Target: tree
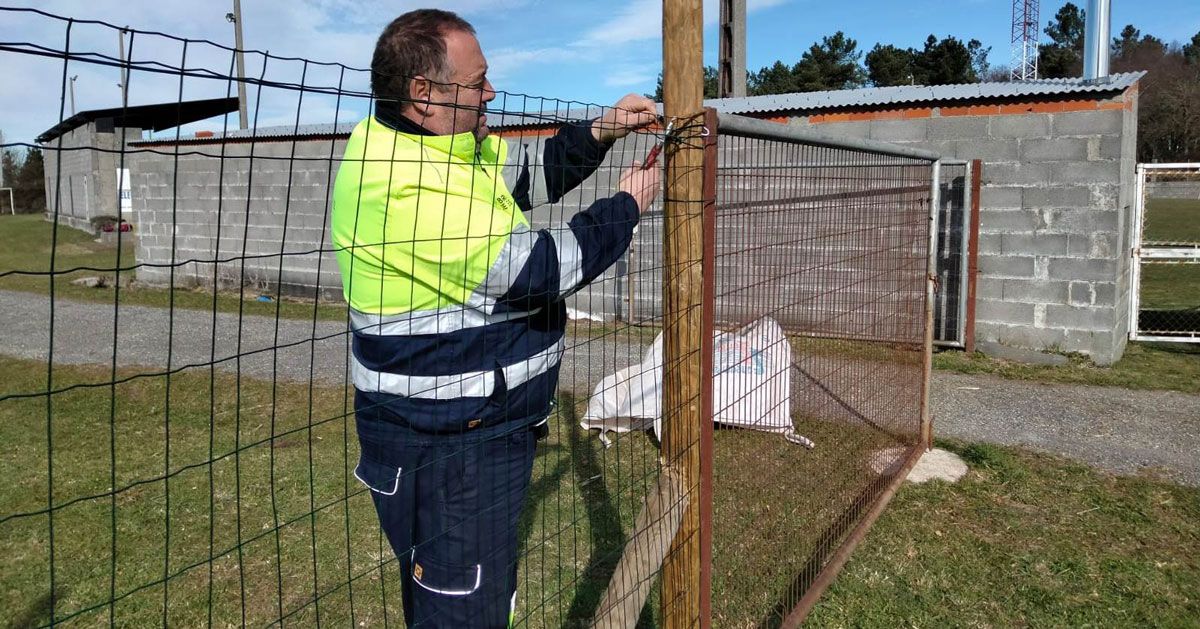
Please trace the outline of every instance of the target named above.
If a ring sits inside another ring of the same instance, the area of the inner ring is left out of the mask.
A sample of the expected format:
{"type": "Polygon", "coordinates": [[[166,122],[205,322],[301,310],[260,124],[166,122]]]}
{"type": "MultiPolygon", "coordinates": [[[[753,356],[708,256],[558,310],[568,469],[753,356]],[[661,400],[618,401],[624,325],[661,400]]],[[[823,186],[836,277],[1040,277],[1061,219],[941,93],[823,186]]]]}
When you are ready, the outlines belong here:
{"type": "MultiPolygon", "coordinates": [[[[703,70],[704,75],[703,98],[717,98],[718,94],[718,77],[717,68],[713,66],[705,66],[703,70]]],[[[651,98],[656,102],[663,102],[663,75],[661,71],[657,76],[655,92],[651,94],[644,95],[651,98]]]]}
{"type": "Polygon", "coordinates": [[[776,61],[772,66],[763,68],[749,77],[749,86],[748,92],[752,95],[761,95],[791,93],[799,91],[799,85],[791,67],[787,66],[781,61],[776,61]]]}
{"type": "Polygon", "coordinates": [[[820,43],[814,43],[804,54],[801,59],[792,69],[800,92],[848,89],[862,86],[866,78],[865,73],[859,63],[862,53],[857,51],[857,42],[849,38],[840,30],[833,35],[824,37],[820,43]]]}
{"type": "Polygon", "coordinates": [[[983,48],[982,43],[976,39],[972,39],[967,43],[967,48],[971,58],[971,64],[975,77],[975,81],[985,80],[990,74],[991,65],[987,59],[992,47],[983,48]]]}
{"type": "Polygon", "coordinates": [[[1056,14],[1054,20],[1049,23],[1044,32],[1050,37],[1051,43],[1039,45],[1039,76],[1046,78],[1055,78],[1078,77],[1082,72],[1083,54],[1085,30],[1085,12],[1069,1],[1056,14]]]}
{"type": "Polygon", "coordinates": [[[33,147],[27,150],[23,161],[12,184],[6,176],[5,182],[7,186],[14,188],[14,202],[19,211],[23,210],[27,212],[44,212],[46,209],[43,156],[40,148],[33,147]]]}
{"type": "Polygon", "coordinates": [[[1167,46],[1163,41],[1149,34],[1142,36],[1140,31],[1131,24],[1125,26],[1118,37],[1113,39],[1112,51],[1114,60],[1132,60],[1142,55],[1155,59],[1159,58],[1167,54],[1167,46]]]}
{"type": "MultiPolygon", "coordinates": [[[[2,171],[3,187],[13,187],[17,180],[20,167],[17,157],[17,153],[9,149],[3,149],[2,160],[2,171]]],[[[10,213],[13,210],[9,206],[10,198],[6,191],[0,194],[0,214],[10,213]]]]}
{"type": "MultiPolygon", "coordinates": [[[[951,35],[939,41],[936,36],[931,34],[927,39],[923,50],[914,57],[913,73],[916,83],[924,85],[941,85],[979,82],[975,70],[975,59],[983,45],[973,39],[974,50],[951,35]]],[[[987,50],[981,53],[986,59],[987,50]]]]}
{"type": "Polygon", "coordinates": [[[908,85],[914,83],[913,70],[913,63],[914,51],[910,49],[902,49],[890,44],[886,45],[876,44],[874,48],[865,55],[865,62],[868,79],[873,86],[882,87],[908,85]]]}
{"type": "Polygon", "coordinates": [[[1188,63],[1194,65],[1200,65],[1200,31],[1192,37],[1190,42],[1186,44],[1182,47],[1182,54],[1188,63]]]}

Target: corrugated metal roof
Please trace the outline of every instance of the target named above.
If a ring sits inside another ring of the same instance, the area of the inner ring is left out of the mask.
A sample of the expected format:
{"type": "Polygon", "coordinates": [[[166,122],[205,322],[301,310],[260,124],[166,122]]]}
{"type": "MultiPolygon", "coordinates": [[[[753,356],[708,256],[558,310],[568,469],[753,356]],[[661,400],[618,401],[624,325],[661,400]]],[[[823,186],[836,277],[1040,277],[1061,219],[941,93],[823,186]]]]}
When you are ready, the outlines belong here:
{"type": "Polygon", "coordinates": [[[744,114],[897,105],[913,103],[934,103],[951,101],[1008,99],[1035,96],[1059,96],[1075,94],[1120,93],[1133,85],[1146,73],[1132,72],[1111,75],[1100,81],[1087,81],[1083,79],[1053,79],[1017,82],[995,82],[968,84],[929,86],[903,86],[814,92],[706,100],[704,104],[724,113],[744,114]]]}
{"type": "MultiPolygon", "coordinates": [[[[1075,94],[1104,94],[1119,93],[1131,87],[1144,76],[1144,72],[1113,74],[1102,81],[1087,81],[1083,79],[1052,79],[1018,82],[1000,82],[931,86],[905,86],[828,91],[705,100],[704,104],[726,114],[760,114],[927,103],[1000,100],[1036,96],[1063,96],[1075,94]]],[[[283,125],[215,133],[212,137],[201,138],[189,137],[180,138],[180,142],[197,143],[218,141],[222,138],[241,141],[256,139],[268,140],[331,135],[348,136],[358,122],[343,122],[338,124],[283,125]]],[[[563,120],[583,120],[598,117],[604,108],[593,106],[535,112],[489,111],[489,126],[494,130],[514,129],[562,124],[563,120]]],[[[155,138],[154,143],[173,142],[174,138],[155,138]]]]}

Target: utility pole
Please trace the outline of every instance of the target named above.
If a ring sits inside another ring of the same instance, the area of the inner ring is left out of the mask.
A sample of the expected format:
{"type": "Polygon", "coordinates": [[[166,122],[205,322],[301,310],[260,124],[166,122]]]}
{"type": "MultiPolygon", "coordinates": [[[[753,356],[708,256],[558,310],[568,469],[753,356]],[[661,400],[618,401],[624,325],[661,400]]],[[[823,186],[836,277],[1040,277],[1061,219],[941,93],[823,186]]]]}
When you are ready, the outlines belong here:
{"type": "Polygon", "coordinates": [[[722,98],[746,96],[747,87],[746,54],[746,0],[720,0],[719,58],[718,71],[718,97],[722,98]]]}
{"type": "Polygon", "coordinates": [[[242,23],[242,16],[240,4],[240,0],[233,0],[233,12],[226,15],[226,19],[234,25],[236,57],[238,81],[239,117],[240,129],[244,130],[248,128],[247,103],[245,81],[245,70],[242,23]]]}
{"type": "Polygon", "coordinates": [[[71,113],[73,117],[76,113],[76,107],[74,87],[76,81],[79,75],[74,75],[70,77],[70,97],[71,113]]]}
{"type": "Polygon", "coordinates": [[[117,86],[121,89],[121,102],[123,106],[127,106],[128,86],[128,76],[129,78],[128,64],[125,54],[125,39],[126,27],[119,29],[119,56],[121,64],[119,69],[120,73],[120,81],[117,86]]]}

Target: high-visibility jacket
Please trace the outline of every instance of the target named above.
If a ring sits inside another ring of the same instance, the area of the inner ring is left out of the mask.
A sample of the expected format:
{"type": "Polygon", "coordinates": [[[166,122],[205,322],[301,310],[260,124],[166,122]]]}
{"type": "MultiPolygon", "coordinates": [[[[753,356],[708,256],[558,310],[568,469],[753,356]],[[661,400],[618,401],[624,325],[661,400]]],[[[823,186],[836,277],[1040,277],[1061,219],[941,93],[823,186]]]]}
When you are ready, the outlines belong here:
{"type": "Polygon", "coordinates": [[[547,417],[556,388],[566,322],[565,298],[597,277],[626,251],[639,215],[635,199],[624,192],[597,201],[564,224],[535,231],[523,213],[542,203],[554,203],[596,169],[608,148],[593,139],[587,124],[566,124],[554,137],[512,142],[492,135],[479,143],[471,133],[434,136],[406,119],[378,114],[360,122],[350,136],[334,187],[331,228],[353,332],[351,367],[357,406],[370,405],[374,415],[426,432],[449,433],[513,422],[535,423],[547,417]]]}

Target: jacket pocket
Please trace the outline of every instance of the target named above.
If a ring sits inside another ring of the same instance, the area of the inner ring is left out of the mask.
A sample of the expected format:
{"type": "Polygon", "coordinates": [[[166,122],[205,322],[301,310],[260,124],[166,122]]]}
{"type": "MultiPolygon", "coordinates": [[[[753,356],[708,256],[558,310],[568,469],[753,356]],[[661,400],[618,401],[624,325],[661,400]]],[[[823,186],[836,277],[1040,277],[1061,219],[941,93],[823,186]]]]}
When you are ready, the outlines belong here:
{"type": "Polygon", "coordinates": [[[412,579],[419,586],[431,592],[446,596],[468,596],[478,590],[482,581],[482,566],[478,564],[462,566],[445,563],[429,556],[429,552],[419,548],[413,550],[412,567],[412,579]]]}
{"type": "Polygon", "coordinates": [[[397,494],[400,484],[400,477],[402,469],[398,466],[382,463],[360,455],[360,460],[354,471],[355,477],[372,491],[384,495],[391,496],[397,494]]]}

